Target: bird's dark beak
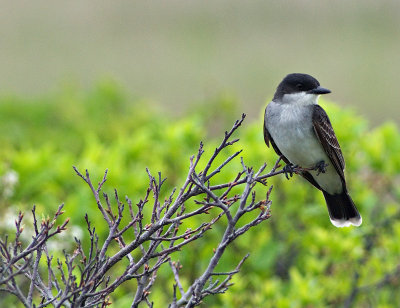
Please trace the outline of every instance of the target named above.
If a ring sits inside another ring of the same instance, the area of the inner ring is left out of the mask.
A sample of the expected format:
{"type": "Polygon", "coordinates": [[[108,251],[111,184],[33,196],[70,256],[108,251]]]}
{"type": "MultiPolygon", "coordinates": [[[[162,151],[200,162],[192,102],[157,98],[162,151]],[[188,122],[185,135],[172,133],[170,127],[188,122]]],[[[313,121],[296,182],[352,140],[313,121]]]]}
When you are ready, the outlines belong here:
{"type": "Polygon", "coordinates": [[[310,94],[315,94],[319,95],[331,93],[332,92],[328,89],[324,88],[320,86],[318,86],[318,87],[307,92],[310,94]]]}

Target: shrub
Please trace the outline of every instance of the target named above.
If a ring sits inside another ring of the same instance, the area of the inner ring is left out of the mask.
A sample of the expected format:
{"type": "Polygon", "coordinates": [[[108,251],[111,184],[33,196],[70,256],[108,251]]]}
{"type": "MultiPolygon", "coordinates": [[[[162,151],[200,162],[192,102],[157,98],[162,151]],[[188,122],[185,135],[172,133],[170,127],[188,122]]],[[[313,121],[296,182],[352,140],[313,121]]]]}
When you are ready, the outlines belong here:
{"type": "MultiPolygon", "coordinates": [[[[330,117],[342,147],[346,162],[346,173],[350,192],[363,217],[363,224],[358,228],[337,229],[330,224],[322,195],[296,175],[288,182],[283,176],[271,178],[267,183],[274,185],[271,195],[271,218],[239,238],[220,261],[221,271],[233,269],[247,252],[252,253],[233,280],[234,284],[225,295],[205,299],[206,306],[243,307],[330,307],[373,304],[395,307],[400,300],[398,292],[400,213],[399,207],[400,141],[398,127],[390,122],[373,129],[369,128],[367,122],[353,112],[322,102],[330,117]]],[[[115,186],[121,196],[127,195],[136,200],[142,197],[148,186],[147,166],[152,172],[160,171],[168,178],[161,193],[163,199],[186,178],[189,156],[195,153],[201,140],[205,141],[205,159],[209,158],[217,144],[218,132],[209,132],[208,127],[213,126],[207,119],[208,114],[219,114],[213,120],[222,123],[218,127],[228,128],[223,111],[232,103],[225,100],[219,106],[217,101],[205,110],[197,110],[179,119],[168,119],[165,114],[150,106],[145,100],[129,100],[118,87],[112,84],[103,84],[87,94],[77,90],[66,91],[44,101],[27,102],[13,98],[4,99],[0,105],[1,128],[3,132],[11,132],[0,137],[2,143],[0,169],[2,173],[1,197],[4,233],[9,232],[10,215],[31,208],[32,203],[36,203],[36,211],[46,217],[47,213],[55,212],[56,205],[63,201],[70,220],[66,241],[57,243],[60,258],[63,248],[70,252],[74,247],[73,232],[88,246],[90,240],[85,232],[84,212],[88,214],[100,237],[105,239],[108,230],[92,199],[90,192],[74,175],[71,166],[76,165],[79,170],[89,169],[93,178],[101,178],[105,169],[109,169],[108,182],[102,189],[111,196],[115,186]],[[18,182],[7,182],[10,174],[17,175],[18,182]]],[[[277,158],[275,153],[266,147],[263,140],[261,118],[253,122],[247,121],[238,133],[240,141],[234,144],[215,161],[216,166],[241,149],[244,162],[249,166],[259,166],[266,162],[269,167],[273,166],[277,158]]],[[[182,284],[186,287],[199,275],[211,256],[222,230],[217,228],[205,235],[206,240],[178,253],[181,266],[182,284]]],[[[172,294],[173,279],[167,270],[160,269],[159,278],[164,283],[151,294],[156,307],[162,306],[172,294]]],[[[216,183],[230,182],[241,168],[240,160],[235,158],[223,173],[215,175],[216,183]]],[[[111,297],[112,302],[125,307],[132,302],[132,289],[123,285],[111,297]]],[[[254,188],[258,195],[265,194],[267,188],[261,186],[254,188]]],[[[13,300],[7,297],[1,300],[10,304],[13,300]]]]}

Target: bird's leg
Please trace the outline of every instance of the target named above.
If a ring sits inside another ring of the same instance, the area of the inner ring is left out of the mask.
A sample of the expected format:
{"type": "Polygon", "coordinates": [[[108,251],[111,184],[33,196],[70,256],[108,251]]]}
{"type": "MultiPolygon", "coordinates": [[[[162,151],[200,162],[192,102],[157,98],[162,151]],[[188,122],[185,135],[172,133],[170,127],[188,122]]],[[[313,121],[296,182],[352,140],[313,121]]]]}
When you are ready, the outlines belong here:
{"type": "Polygon", "coordinates": [[[289,176],[292,177],[295,172],[295,170],[298,166],[299,165],[294,165],[290,163],[291,164],[286,164],[283,168],[284,173],[287,179],[289,180],[289,176]]]}
{"type": "Polygon", "coordinates": [[[322,160],[323,161],[318,162],[313,169],[317,171],[317,176],[321,173],[325,173],[326,171],[326,167],[327,169],[328,164],[324,163],[326,162],[322,160]]]}

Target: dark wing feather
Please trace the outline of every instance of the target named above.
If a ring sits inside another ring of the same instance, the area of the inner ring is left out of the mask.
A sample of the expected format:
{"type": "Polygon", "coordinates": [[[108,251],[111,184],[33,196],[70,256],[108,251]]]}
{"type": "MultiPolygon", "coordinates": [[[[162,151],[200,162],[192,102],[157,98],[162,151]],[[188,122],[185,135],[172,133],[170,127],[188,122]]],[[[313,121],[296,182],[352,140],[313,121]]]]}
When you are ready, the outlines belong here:
{"type": "Polygon", "coordinates": [[[334,131],[327,114],[319,105],[315,105],[313,111],[312,119],[314,131],[322,146],[333,165],[336,170],[341,177],[344,183],[344,173],[345,163],[341,149],[334,131]]]}
{"type": "Polygon", "coordinates": [[[300,174],[315,187],[320,190],[322,190],[318,183],[317,183],[313,177],[309,172],[305,171],[300,174]]]}
{"type": "Polygon", "coordinates": [[[271,146],[269,144],[271,139],[270,135],[266,127],[266,116],[263,124],[264,139],[267,146],[267,147],[271,146]]]}

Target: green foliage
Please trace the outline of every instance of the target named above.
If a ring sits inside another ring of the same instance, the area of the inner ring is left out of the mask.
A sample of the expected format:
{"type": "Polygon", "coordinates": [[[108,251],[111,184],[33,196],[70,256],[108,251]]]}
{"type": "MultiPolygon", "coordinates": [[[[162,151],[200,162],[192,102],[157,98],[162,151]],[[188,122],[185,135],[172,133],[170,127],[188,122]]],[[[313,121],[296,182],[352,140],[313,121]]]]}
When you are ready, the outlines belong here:
{"type": "MultiPolygon", "coordinates": [[[[225,295],[207,298],[206,307],[338,307],[349,297],[355,283],[358,287],[373,286],[360,291],[355,300],[356,306],[367,306],[397,307],[400,300],[398,276],[378,288],[374,285],[399,266],[400,247],[397,242],[400,237],[399,205],[400,193],[400,137],[396,124],[388,123],[371,130],[365,121],[353,112],[322,102],[331,118],[346,159],[346,171],[350,192],[363,217],[362,227],[338,229],[331,225],[322,195],[297,175],[288,182],[283,176],[269,180],[274,186],[272,194],[272,218],[246,234],[232,247],[219,266],[222,271],[232,269],[246,252],[252,253],[234,280],[234,285],[225,295]],[[360,278],[355,282],[356,272],[360,278]]],[[[166,195],[183,181],[189,165],[189,157],[197,152],[199,141],[204,140],[207,157],[211,155],[223,131],[231,125],[232,117],[239,118],[240,113],[235,111],[233,98],[224,95],[178,120],[157,109],[148,101],[128,98],[116,84],[104,83],[84,94],[77,89],[67,89],[43,100],[27,101],[15,98],[2,98],[0,102],[1,156],[0,210],[5,218],[19,209],[28,211],[34,202],[44,215],[55,210],[59,203],[65,202],[67,214],[75,228],[68,233],[71,238],[74,233],[85,239],[84,213],[87,212],[97,231],[103,236],[106,230],[90,191],[71,169],[74,164],[81,170],[88,168],[93,178],[101,179],[105,168],[110,169],[105,189],[110,193],[116,187],[121,196],[128,195],[134,202],[143,197],[148,183],[146,167],[153,173],[160,171],[167,177],[166,195]],[[10,182],[10,174],[18,175],[18,182],[10,182]]],[[[240,141],[231,147],[229,155],[240,148],[246,164],[258,168],[266,161],[271,168],[277,158],[275,153],[264,145],[260,105],[260,118],[255,121],[246,120],[240,132],[240,141]]],[[[190,248],[174,255],[182,264],[182,283],[187,284],[201,271],[212,254],[214,246],[222,235],[216,227],[202,240],[194,242],[190,248]]],[[[163,307],[171,297],[173,280],[167,267],[159,271],[159,280],[152,291],[152,297],[157,307],[163,307]]],[[[123,307],[129,307],[132,286],[124,286],[114,294],[113,302],[123,307]]],[[[231,181],[240,169],[239,160],[235,160],[217,176],[222,180],[231,181]]],[[[261,199],[266,192],[266,188],[261,186],[256,189],[261,199]]]]}

